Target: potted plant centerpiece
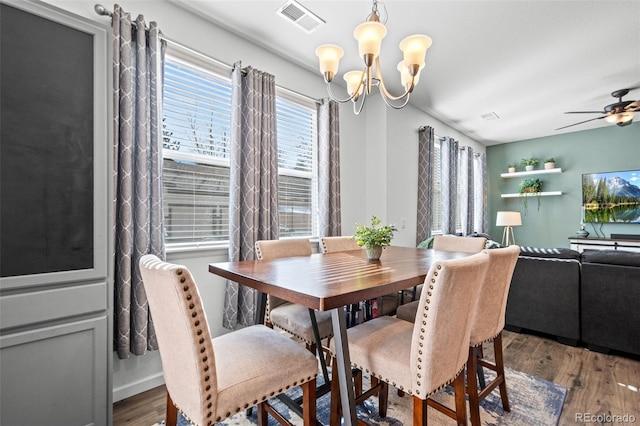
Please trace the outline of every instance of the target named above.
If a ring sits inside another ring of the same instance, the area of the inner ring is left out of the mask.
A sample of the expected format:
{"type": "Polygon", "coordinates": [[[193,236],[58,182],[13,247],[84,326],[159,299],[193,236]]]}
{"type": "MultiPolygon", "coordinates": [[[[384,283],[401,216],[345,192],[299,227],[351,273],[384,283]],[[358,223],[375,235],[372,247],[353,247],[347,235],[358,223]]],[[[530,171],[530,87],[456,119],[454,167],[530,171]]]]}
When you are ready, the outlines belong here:
{"type": "Polygon", "coordinates": [[[390,245],[391,240],[393,237],[393,233],[396,229],[391,225],[381,226],[381,220],[374,215],[371,220],[371,226],[369,227],[356,222],[355,226],[356,230],[352,237],[360,247],[364,247],[367,251],[368,258],[372,260],[378,260],[380,257],[384,248],[390,245]]]}
{"type": "Polygon", "coordinates": [[[524,159],[524,157],[521,161],[521,165],[524,166],[526,171],[532,171],[537,164],[538,166],[539,160],[534,158],[524,159]]]}
{"type": "Polygon", "coordinates": [[[528,209],[528,196],[537,196],[538,202],[538,211],[541,203],[540,196],[539,196],[542,189],[542,181],[537,178],[530,178],[522,181],[519,188],[519,191],[525,212],[525,216],[528,209]]]}

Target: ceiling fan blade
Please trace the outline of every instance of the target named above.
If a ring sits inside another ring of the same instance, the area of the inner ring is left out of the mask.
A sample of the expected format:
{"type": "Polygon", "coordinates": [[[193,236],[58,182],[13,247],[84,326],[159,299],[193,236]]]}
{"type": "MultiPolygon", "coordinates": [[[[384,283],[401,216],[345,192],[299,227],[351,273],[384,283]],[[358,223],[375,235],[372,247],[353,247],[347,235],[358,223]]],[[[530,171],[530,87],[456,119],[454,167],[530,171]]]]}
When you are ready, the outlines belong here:
{"type": "Polygon", "coordinates": [[[579,122],[570,125],[564,126],[556,129],[554,130],[559,130],[563,129],[577,125],[585,123],[596,120],[602,119],[606,117],[606,115],[604,116],[598,117],[583,121],[579,122]]]}
{"type": "Polygon", "coordinates": [[[596,114],[594,113],[606,114],[606,112],[604,111],[572,111],[568,112],[565,112],[565,114],[576,114],[585,113],[596,114]]]}

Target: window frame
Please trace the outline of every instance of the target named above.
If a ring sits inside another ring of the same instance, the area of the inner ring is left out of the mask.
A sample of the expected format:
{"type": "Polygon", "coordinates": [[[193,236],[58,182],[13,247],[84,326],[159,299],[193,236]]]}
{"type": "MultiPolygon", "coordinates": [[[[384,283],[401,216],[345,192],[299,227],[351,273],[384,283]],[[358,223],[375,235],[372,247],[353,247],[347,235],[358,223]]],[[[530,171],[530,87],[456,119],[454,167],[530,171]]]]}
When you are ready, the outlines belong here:
{"type": "MultiPolygon", "coordinates": [[[[319,231],[319,220],[318,216],[319,196],[317,154],[318,156],[318,129],[317,102],[313,99],[281,87],[276,86],[276,97],[308,109],[311,116],[311,171],[307,172],[293,169],[281,168],[279,157],[278,175],[307,178],[312,179],[310,188],[311,194],[311,235],[296,235],[280,238],[317,238],[319,231]]],[[[170,61],[206,74],[210,74],[227,82],[231,82],[230,68],[207,56],[191,50],[186,51],[179,47],[168,44],[166,53],[165,60],[170,61]]],[[[164,159],[193,162],[199,164],[230,168],[230,159],[221,157],[204,155],[191,152],[182,152],[165,148],[163,143],[162,149],[163,169],[164,175],[164,159]]],[[[167,252],[182,252],[194,250],[222,248],[229,247],[228,233],[226,240],[206,241],[171,242],[165,241],[167,252]]],[[[163,219],[168,220],[166,212],[163,219]]],[[[166,202],[163,208],[167,208],[166,202]]],[[[162,100],[164,106],[164,96],[162,100]]],[[[165,116],[163,112],[163,121],[165,116]]]]}

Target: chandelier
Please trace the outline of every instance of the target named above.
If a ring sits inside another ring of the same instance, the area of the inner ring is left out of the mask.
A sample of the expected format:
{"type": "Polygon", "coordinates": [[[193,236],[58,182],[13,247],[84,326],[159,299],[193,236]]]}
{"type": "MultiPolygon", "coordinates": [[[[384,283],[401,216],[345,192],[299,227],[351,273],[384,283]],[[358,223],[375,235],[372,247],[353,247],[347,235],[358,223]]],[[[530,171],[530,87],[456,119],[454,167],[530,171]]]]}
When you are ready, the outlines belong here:
{"type": "Polygon", "coordinates": [[[401,83],[404,88],[404,93],[400,95],[395,95],[389,92],[385,86],[381,71],[379,58],[382,39],[387,35],[387,30],[384,24],[380,22],[380,13],[378,9],[379,0],[373,0],[372,12],[368,16],[366,21],[355,28],[353,37],[358,41],[359,55],[363,58],[364,66],[362,71],[356,70],[347,72],[343,75],[347,85],[348,98],[340,99],[334,96],[331,90],[331,83],[338,70],[339,62],[345,53],[338,45],[328,44],[319,46],[315,52],[319,59],[320,70],[324,77],[329,95],[334,100],[338,102],[345,102],[352,101],[355,114],[359,114],[363,108],[367,95],[371,94],[372,88],[377,86],[386,105],[395,109],[400,109],[407,105],[410,95],[414,88],[418,84],[420,73],[425,63],[426,50],[433,44],[431,38],[425,35],[414,35],[404,38],[399,46],[403,54],[403,60],[397,65],[397,69],[400,73],[401,83]]]}

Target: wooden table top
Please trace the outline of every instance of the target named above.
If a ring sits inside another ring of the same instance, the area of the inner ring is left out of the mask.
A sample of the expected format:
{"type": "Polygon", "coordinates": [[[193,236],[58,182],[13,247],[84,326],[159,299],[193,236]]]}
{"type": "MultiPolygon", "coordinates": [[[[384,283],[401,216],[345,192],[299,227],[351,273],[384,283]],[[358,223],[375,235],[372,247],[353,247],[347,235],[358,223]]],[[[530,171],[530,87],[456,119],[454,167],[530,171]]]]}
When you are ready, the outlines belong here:
{"type": "Polygon", "coordinates": [[[379,261],[368,261],[365,249],[307,256],[262,260],[214,263],[209,265],[210,272],[241,284],[294,303],[324,311],[378,297],[415,286],[423,283],[431,265],[436,261],[466,257],[468,253],[451,252],[417,248],[389,246],[385,249],[379,261]]]}

